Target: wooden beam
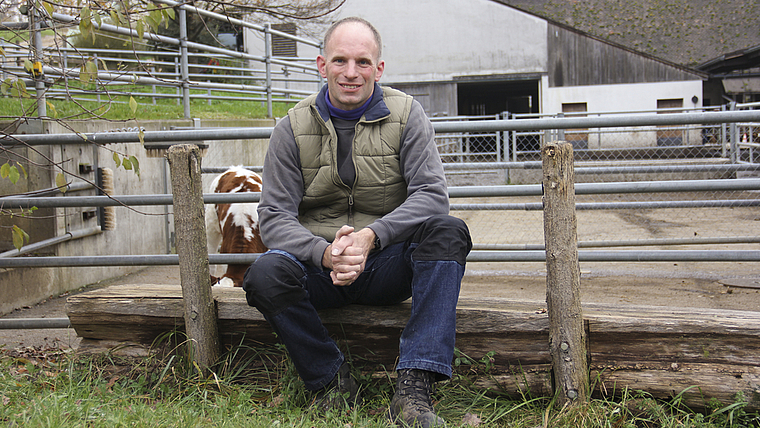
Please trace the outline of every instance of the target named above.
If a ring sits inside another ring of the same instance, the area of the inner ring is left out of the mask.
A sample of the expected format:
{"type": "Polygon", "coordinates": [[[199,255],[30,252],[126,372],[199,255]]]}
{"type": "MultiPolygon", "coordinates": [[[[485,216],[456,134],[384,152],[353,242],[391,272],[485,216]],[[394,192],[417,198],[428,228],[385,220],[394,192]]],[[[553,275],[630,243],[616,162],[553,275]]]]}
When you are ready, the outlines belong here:
{"type": "MultiPolygon", "coordinates": [[[[586,303],[582,305],[584,321],[588,330],[590,372],[594,395],[614,395],[626,388],[645,390],[657,398],[672,397],[691,387],[684,395],[684,403],[695,408],[703,407],[710,398],[716,398],[726,404],[732,403],[737,393],[742,393],[748,401],[747,410],[760,410],[760,312],[586,303]]],[[[490,373],[477,381],[478,385],[506,391],[516,396],[529,392],[534,396],[551,396],[551,358],[549,350],[549,320],[545,302],[487,298],[472,299],[460,298],[457,310],[457,348],[476,360],[493,350],[494,366],[490,373]]],[[[150,346],[156,337],[184,326],[181,288],[177,286],[154,285],[112,286],[68,297],[67,311],[72,325],[89,347],[103,341],[150,346]]],[[[409,302],[389,307],[349,306],[344,308],[321,311],[320,315],[329,330],[357,361],[393,368],[398,355],[398,340],[409,316],[409,302]]],[[[243,334],[250,343],[275,343],[276,339],[267,323],[256,309],[248,306],[242,289],[213,287],[212,292],[218,308],[220,339],[229,345],[238,343],[243,334]]]]}

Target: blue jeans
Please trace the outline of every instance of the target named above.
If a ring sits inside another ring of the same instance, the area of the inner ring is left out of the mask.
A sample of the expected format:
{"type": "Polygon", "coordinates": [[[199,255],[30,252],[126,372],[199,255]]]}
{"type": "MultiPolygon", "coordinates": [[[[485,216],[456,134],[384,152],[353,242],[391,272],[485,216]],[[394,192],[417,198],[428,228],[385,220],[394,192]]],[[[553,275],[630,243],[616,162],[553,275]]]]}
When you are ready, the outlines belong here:
{"type": "Polygon", "coordinates": [[[363,273],[350,286],[334,286],[327,270],[303,263],[287,252],[274,250],[264,254],[247,270],[243,287],[250,305],[255,306],[260,310],[284,344],[307,389],[316,391],[328,384],[337,373],[345,358],[323,325],[317,311],[352,304],[380,306],[397,304],[412,297],[411,314],[400,340],[400,356],[397,369],[421,369],[437,373],[442,378],[451,377],[456,323],[456,308],[461,282],[465,269],[464,260],[471,247],[469,233],[461,220],[442,215],[444,227],[428,227],[405,242],[394,244],[370,254],[363,273]],[[452,224],[454,231],[443,232],[452,224]],[[432,239],[424,235],[435,234],[432,239]]]}

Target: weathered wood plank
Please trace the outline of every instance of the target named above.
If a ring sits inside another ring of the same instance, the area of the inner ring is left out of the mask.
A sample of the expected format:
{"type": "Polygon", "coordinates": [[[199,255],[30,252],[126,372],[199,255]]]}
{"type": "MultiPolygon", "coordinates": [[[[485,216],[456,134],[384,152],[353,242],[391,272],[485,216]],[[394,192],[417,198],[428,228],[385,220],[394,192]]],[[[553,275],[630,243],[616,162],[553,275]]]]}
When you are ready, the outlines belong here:
{"type": "Polygon", "coordinates": [[[676,335],[636,333],[617,334],[606,332],[596,332],[590,349],[594,361],[607,361],[613,364],[629,361],[639,361],[643,360],[657,362],[678,363],[692,362],[730,364],[754,366],[760,367],[760,340],[755,336],[735,333],[718,335],[714,334],[692,334],[676,335]]]}
{"type": "MultiPolygon", "coordinates": [[[[737,393],[741,392],[749,402],[747,409],[757,409],[760,380],[760,369],[756,367],[704,364],[681,364],[674,367],[667,365],[654,365],[648,362],[632,362],[630,367],[606,367],[590,364],[591,383],[594,388],[593,395],[599,397],[619,397],[625,389],[645,391],[657,398],[669,399],[680,395],[683,404],[695,409],[704,408],[708,400],[713,398],[727,404],[735,402],[737,393]]],[[[534,397],[551,396],[551,364],[516,366],[478,378],[474,383],[477,387],[499,391],[508,391],[514,394],[529,394],[534,397]]]]}
{"type": "Polygon", "coordinates": [[[760,368],[748,366],[735,366],[724,364],[711,364],[692,363],[655,365],[648,361],[639,362],[630,362],[628,367],[621,366],[612,368],[606,367],[592,367],[591,372],[592,380],[598,380],[597,391],[601,394],[611,395],[618,394],[622,387],[645,391],[658,398],[669,398],[682,394],[684,404],[695,408],[703,408],[709,399],[715,399],[727,404],[735,401],[739,392],[748,400],[748,409],[760,409],[760,368]]]}
{"type": "MultiPolygon", "coordinates": [[[[591,380],[597,380],[596,394],[610,393],[625,387],[646,390],[656,397],[667,398],[691,386],[700,386],[700,395],[687,398],[692,406],[705,405],[703,397],[713,397],[730,404],[738,391],[750,400],[749,409],[760,409],[760,312],[684,308],[583,304],[583,314],[588,326],[591,380]]],[[[481,298],[477,299],[461,299],[458,305],[457,348],[476,360],[492,350],[495,354],[493,375],[502,390],[517,394],[528,391],[535,396],[551,395],[548,320],[544,302],[481,298]]],[[[157,336],[184,326],[180,286],[145,285],[111,287],[70,296],[67,307],[70,320],[78,335],[93,343],[99,341],[132,342],[149,346],[157,336]]],[[[320,315],[328,329],[355,358],[392,368],[398,355],[398,340],[409,315],[409,302],[389,307],[350,306],[345,308],[321,311],[320,315]]],[[[242,335],[252,342],[275,343],[276,339],[267,323],[256,309],[248,307],[242,289],[214,287],[213,295],[217,303],[221,341],[229,345],[237,343],[242,335]]],[[[483,379],[479,384],[495,386],[494,382],[483,379]]]]}

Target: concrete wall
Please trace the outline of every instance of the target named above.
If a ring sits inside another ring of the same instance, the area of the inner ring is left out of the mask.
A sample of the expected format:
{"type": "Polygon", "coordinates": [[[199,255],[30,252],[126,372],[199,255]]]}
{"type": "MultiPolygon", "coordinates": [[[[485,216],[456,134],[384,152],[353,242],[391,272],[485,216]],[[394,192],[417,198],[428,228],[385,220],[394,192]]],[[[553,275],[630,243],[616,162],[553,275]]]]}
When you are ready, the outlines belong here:
{"type": "MultiPolygon", "coordinates": [[[[79,239],[69,241],[40,251],[37,255],[73,256],[165,254],[171,252],[173,229],[170,207],[156,206],[114,207],[116,229],[79,239]]],[[[114,170],[114,195],[164,194],[171,191],[165,157],[150,157],[140,143],[108,144],[100,148],[88,143],[74,145],[45,147],[50,159],[61,164],[68,171],[79,172],[79,164],[108,168],[114,170]],[[115,166],[112,153],[138,157],[142,176],[115,166]]],[[[41,269],[0,269],[0,314],[102,280],[126,274],[143,268],[143,266],[122,267],[47,268],[41,269]]],[[[32,243],[82,229],[97,228],[99,220],[82,215],[93,208],[58,208],[50,211],[53,216],[45,220],[25,222],[19,225],[29,233],[32,243]]],[[[203,166],[262,165],[268,140],[250,141],[227,141],[211,142],[207,157],[203,161],[203,166]]],[[[86,133],[108,131],[141,126],[148,131],[169,130],[172,126],[187,127],[193,125],[192,121],[148,121],[120,123],[93,121],[70,124],[76,131],[86,133]]],[[[44,168],[25,165],[30,174],[30,179],[11,190],[6,184],[0,190],[5,194],[53,187],[55,174],[44,168]]],[[[206,127],[270,127],[275,124],[270,120],[243,120],[237,121],[201,121],[200,125],[206,127]]],[[[48,133],[68,133],[72,132],[56,124],[49,124],[48,133]]],[[[79,174],[86,180],[95,181],[95,172],[79,174]]],[[[7,249],[11,234],[3,229],[3,240],[7,249]]],[[[75,193],[76,196],[95,195],[95,189],[75,193]]],[[[3,218],[3,222],[17,224],[15,219],[3,218]]],[[[210,182],[214,177],[204,177],[204,182],[210,182]]],[[[75,182],[81,178],[68,177],[75,182]]]]}

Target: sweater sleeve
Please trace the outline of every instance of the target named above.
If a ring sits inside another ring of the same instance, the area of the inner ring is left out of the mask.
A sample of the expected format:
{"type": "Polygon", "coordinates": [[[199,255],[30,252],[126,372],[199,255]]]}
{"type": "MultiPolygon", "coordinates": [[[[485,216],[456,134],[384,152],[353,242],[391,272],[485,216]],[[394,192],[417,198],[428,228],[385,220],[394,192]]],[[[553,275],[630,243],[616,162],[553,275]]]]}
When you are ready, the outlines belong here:
{"type": "Polygon", "coordinates": [[[379,238],[383,247],[393,243],[400,242],[410,237],[421,223],[431,216],[439,214],[448,214],[449,210],[448,191],[442,164],[435,142],[435,134],[432,124],[425,114],[421,105],[415,100],[412,105],[411,112],[402,136],[400,151],[401,168],[407,185],[407,198],[399,207],[369,225],[379,238]]]}
{"type": "Polygon", "coordinates": [[[283,250],[293,255],[299,260],[321,267],[323,253],[329,244],[325,239],[315,236],[298,222],[298,210],[304,191],[304,185],[300,165],[300,157],[295,140],[289,118],[285,117],[273,130],[264,164],[262,194],[258,209],[260,231],[263,243],[270,249],[283,250]]]}

